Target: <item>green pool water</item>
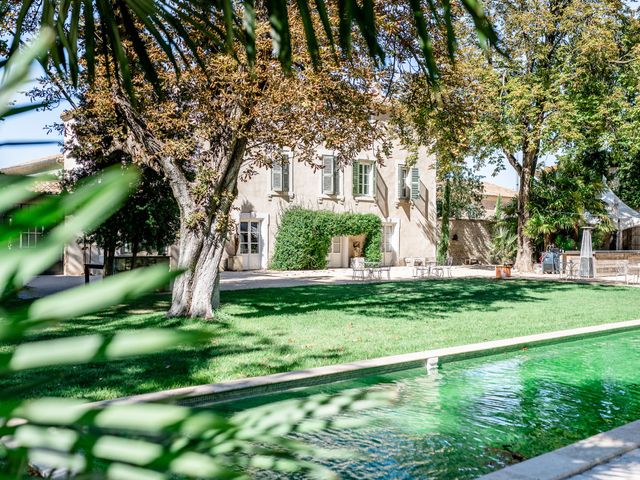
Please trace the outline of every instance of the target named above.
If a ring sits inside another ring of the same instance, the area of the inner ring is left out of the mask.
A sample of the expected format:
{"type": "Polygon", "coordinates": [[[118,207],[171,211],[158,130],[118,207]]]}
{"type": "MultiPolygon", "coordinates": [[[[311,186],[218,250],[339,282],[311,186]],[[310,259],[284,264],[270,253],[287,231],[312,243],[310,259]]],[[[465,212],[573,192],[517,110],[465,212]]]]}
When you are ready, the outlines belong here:
{"type": "Polygon", "coordinates": [[[362,429],[328,431],[302,436],[304,440],[323,447],[348,448],[358,453],[358,459],[328,461],[327,465],[344,479],[471,479],[505,466],[569,444],[640,418],[640,332],[633,331],[475,359],[444,364],[434,373],[419,369],[327,385],[237,402],[231,407],[218,406],[218,410],[236,410],[302,395],[368,386],[397,389],[399,396],[398,403],[358,414],[370,418],[369,424],[362,429]]]}

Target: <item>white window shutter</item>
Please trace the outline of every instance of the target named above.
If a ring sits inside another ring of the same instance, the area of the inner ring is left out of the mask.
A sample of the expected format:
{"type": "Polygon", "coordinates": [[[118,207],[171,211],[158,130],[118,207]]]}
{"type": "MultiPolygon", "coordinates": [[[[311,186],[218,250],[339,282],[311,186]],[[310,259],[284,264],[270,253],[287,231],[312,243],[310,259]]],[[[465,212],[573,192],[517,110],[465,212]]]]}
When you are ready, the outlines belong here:
{"type": "Polygon", "coordinates": [[[282,173],[282,185],[281,192],[289,192],[289,183],[291,163],[287,157],[283,156],[281,167],[282,173]]]}
{"type": "Polygon", "coordinates": [[[273,161],[272,168],[272,191],[282,191],[283,184],[282,163],[277,159],[273,161]]]}
{"type": "Polygon", "coordinates": [[[420,198],[420,183],[419,170],[416,166],[411,169],[411,200],[415,200],[420,198]]]}
{"type": "Polygon", "coordinates": [[[332,195],[336,193],[335,188],[335,167],[334,158],[331,156],[323,156],[322,188],[323,194],[332,195]]]}
{"type": "Polygon", "coordinates": [[[406,199],[406,184],[405,169],[404,165],[398,165],[397,174],[398,178],[397,187],[397,193],[398,199],[406,199]]]}

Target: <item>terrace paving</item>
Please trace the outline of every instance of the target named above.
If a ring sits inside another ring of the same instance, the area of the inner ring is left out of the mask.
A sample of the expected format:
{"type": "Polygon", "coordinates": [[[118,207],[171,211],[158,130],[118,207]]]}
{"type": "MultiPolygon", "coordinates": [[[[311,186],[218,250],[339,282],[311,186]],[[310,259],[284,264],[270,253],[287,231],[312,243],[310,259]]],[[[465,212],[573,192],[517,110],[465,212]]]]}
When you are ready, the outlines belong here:
{"type": "Polygon", "coordinates": [[[484,476],[478,480],[635,480],[640,479],[640,421],[635,421],[612,430],[598,434],[576,443],[505,468],[484,476]]]}

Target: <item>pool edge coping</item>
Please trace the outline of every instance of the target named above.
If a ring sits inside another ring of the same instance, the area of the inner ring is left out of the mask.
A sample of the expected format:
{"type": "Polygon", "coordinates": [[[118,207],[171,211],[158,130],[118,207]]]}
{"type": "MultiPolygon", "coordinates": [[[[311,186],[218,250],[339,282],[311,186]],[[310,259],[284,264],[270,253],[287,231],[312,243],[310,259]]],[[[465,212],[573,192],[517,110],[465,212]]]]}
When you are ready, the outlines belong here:
{"type": "Polygon", "coordinates": [[[186,405],[209,404],[241,399],[305,387],[352,379],[360,377],[421,367],[432,368],[443,363],[503,353],[527,348],[609,334],[640,328],[640,319],[632,320],[510,338],[389,356],[332,365],[233,380],[217,383],[178,388],[88,403],[87,407],[93,407],[117,404],[147,402],[171,402],[186,405]]]}
{"type": "Polygon", "coordinates": [[[543,454],[482,476],[476,480],[565,480],[589,471],[598,466],[603,465],[636,449],[640,448],[640,419],[611,430],[600,433],[569,445],[543,454]]]}

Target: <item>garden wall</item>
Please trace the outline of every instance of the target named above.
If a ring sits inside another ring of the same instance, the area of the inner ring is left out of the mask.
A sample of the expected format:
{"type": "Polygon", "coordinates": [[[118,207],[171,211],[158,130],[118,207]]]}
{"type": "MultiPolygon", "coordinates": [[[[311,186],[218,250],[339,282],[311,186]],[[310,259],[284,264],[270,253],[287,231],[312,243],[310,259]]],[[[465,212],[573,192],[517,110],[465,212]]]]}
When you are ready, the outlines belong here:
{"type": "Polygon", "coordinates": [[[453,258],[454,265],[463,265],[466,259],[474,259],[483,264],[491,264],[489,255],[491,239],[491,231],[494,223],[492,220],[476,219],[471,220],[465,219],[456,219],[450,221],[450,236],[449,253],[453,258]]]}

